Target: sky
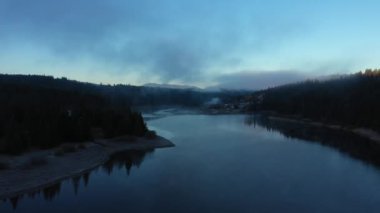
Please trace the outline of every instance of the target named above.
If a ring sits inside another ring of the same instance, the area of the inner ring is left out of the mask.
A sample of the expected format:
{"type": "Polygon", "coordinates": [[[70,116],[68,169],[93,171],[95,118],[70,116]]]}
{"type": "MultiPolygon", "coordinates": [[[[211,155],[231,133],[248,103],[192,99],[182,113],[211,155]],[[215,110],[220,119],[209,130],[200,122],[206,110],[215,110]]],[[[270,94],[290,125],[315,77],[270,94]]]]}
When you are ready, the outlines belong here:
{"type": "Polygon", "coordinates": [[[63,0],[0,0],[0,73],[19,74],[37,74],[64,77],[87,82],[116,84],[118,83],[140,85],[147,83],[164,83],[194,85],[201,87],[219,87],[235,89],[258,89],[301,80],[336,74],[352,73],[368,68],[380,68],[380,0],[317,0],[313,1],[295,0],[63,0]]]}

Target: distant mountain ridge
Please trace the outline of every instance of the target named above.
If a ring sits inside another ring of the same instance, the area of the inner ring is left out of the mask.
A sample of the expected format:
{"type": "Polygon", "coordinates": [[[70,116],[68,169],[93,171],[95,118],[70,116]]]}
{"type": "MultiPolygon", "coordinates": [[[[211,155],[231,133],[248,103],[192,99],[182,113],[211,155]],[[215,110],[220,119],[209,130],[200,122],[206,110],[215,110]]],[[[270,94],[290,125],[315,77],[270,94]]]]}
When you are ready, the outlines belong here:
{"type": "Polygon", "coordinates": [[[170,89],[177,89],[190,90],[201,91],[204,89],[198,88],[200,87],[186,85],[170,84],[164,84],[152,83],[148,83],[143,85],[145,87],[161,88],[170,89]]]}
{"type": "Polygon", "coordinates": [[[196,87],[191,87],[195,89],[185,89],[181,86],[176,88],[154,87],[154,85],[148,86],[136,86],[121,84],[110,85],[82,82],[68,79],[64,77],[60,78],[56,78],[52,76],[32,75],[22,75],[0,74],[0,86],[10,84],[15,85],[19,85],[23,87],[34,87],[46,89],[52,89],[69,92],[77,92],[95,95],[100,95],[107,98],[110,102],[121,102],[126,105],[134,107],[147,106],[165,106],[170,105],[191,107],[189,106],[199,106],[208,101],[213,97],[223,95],[220,93],[215,93],[205,92],[196,87]]]}

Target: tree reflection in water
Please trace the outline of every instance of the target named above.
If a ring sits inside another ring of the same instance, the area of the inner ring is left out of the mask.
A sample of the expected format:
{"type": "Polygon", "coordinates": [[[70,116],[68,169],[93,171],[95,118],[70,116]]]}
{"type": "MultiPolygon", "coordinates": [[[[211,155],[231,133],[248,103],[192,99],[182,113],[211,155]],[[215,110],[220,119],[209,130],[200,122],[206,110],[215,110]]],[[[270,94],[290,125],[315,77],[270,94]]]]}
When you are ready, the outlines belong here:
{"type": "Polygon", "coordinates": [[[348,131],[338,130],[332,129],[327,127],[312,125],[304,123],[286,120],[287,119],[271,119],[266,116],[257,114],[258,115],[247,115],[244,120],[244,123],[249,126],[253,126],[255,128],[258,126],[262,127],[271,132],[276,131],[288,138],[296,139],[300,139],[305,141],[317,143],[334,148],[343,153],[353,158],[358,159],[377,167],[380,168],[380,144],[348,131]]]}
{"type": "MultiPolygon", "coordinates": [[[[140,167],[146,156],[150,155],[154,152],[153,148],[152,150],[143,151],[139,150],[131,150],[117,153],[110,157],[109,161],[108,161],[100,167],[109,175],[111,175],[113,170],[116,169],[120,170],[125,169],[127,175],[129,176],[133,167],[140,167]]],[[[46,201],[52,201],[59,196],[61,190],[61,186],[64,181],[67,181],[67,179],[43,188],[15,196],[1,201],[3,203],[10,203],[15,211],[21,199],[25,198],[33,199],[42,195],[46,201]]],[[[71,182],[73,186],[75,195],[79,194],[79,190],[81,183],[85,187],[89,186],[90,175],[93,170],[78,176],[72,177],[71,182]]]]}

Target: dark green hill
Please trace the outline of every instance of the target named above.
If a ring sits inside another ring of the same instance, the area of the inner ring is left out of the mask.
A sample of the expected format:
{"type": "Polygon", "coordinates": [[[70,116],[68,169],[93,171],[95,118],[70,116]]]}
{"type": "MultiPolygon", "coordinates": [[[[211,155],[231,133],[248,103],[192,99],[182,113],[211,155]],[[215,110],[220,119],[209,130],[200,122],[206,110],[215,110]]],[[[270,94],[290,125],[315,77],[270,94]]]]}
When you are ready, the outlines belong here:
{"type": "Polygon", "coordinates": [[[76,82],[63,79],[55,79],[51,77],[37,76],[5,75],[0,75],[0,153],[18,153],[33,148],[48,148],[53,147],[65,142],[79,142],[91,140],[95,135],[108,138],[123,135],[131,135],[140,136],[144,135],[147,129],[140,113],[132,111],[127,100],[114,101],[112,96],[108,94],[101,86],[93,84],[76,82]]]}
{"type": "Polygon", "coordinates": [[[351,75],[344,76],[337,79],[325,80],[316,80],[293,84],[285,85],[256,92],[250,97],[252,101],[252,109],[255,111],[274,111],[281,114],[290,115],[301,118],[306,118],[318,121],[371,128],[380,131],[380,70],[366,70],[366,71],[351,75]]]}
{"type": "Polygon", "coordinates": [[[142,106],[163,106],[172,105],[188,107],[196,107],[201,105],[213,97],[220,94],[214,93],[204,92],[188,89],[178,89],[160,88],[137,86],[116,84],[118,85],[106,85],[80,82],[63,78],[55,78],[50,76],[30,75],[8,75],[0,74],[0,85],[8,84],[16,84],[21,86],[25,86],[59,90],[61,91],[78,92],[82,93],[100,95],[119,105],[122,104],[129,106],[139,107],[142,106]]]}

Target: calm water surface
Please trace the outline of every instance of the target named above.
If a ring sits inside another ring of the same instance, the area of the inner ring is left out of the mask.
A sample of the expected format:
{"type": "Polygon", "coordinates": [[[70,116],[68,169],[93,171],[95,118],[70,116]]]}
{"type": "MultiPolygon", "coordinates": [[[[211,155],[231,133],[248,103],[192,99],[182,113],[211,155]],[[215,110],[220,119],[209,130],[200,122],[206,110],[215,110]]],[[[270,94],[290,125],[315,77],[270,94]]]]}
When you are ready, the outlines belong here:
{"type": "Polygon", "coordinates": [[[68,180],[45,189],[19,197],[6,200],[0,206],[0,212],[120,212],[276,212],[380,212],[380,173],[375,160],[363,159],[363,153],[373,149],[357,151],[351,140],[361,140],[350,136],[317,130],[304,129],[297,127],[290,129],[283,128],[277,123],[256,122],[242,115],[215,116],[195,115],[179,115],[149,121],[149,126],[175,143],[177,147],[143,152],[127,152],[114,156],[110,162],[88,174],[68,180]]]}

